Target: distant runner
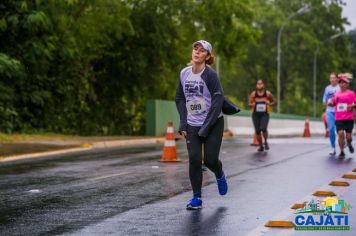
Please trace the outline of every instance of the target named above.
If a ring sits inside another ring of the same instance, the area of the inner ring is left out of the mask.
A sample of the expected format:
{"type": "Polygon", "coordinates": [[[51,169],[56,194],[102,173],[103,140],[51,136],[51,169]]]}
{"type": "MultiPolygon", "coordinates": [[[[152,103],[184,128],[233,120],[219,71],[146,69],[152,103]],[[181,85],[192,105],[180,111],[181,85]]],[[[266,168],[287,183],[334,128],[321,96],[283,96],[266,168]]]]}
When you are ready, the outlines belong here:
{"type": "Polygon", "coordinates": [[[210,66],[214,61],[214,56],[212,53],[212,47],[210,43],[204,40],[200,40],[192,44],[192,50],[191,65],[181,70],[176,95],[176,104],[180,117],[180,123],[179,132],[185,137],[189,156],[189,175],[191,184],[193,191],[193,197],[186,206],[186,209],[193,210],[202,208],[202,158],[204,152],[204,165],[215,174],[220,195],[225,195],[228,190],[227,182],[219,156],[224,127],[224,122],[222,110],[225,99],[221,85],[217,74],[210,66]]]}
{"type": "Polygon", "coordinates": [[[338,85],[339,80],[335,73],[331,73],[329,77],[330,85],[329,85],[325,88],[323,98],[323,102],[326,107],[326,114],[327,126],[329,131],[329,135],[330,143],[332,150],[328,153],[331,155],[336,155],[336,148],[335,141],[336,137],[335,132],[336,134],[335,125],[335,107],[333,106],[329,106],[327,102],[331,101],[335,93],[340,91],[339,83],[338,85]]]}
{"type": "Polygon", "coordinates": [[[344,133],[346,133],[347,146],[348,146],[350,153],[354,153],[354,149],[352,145],[352,132],[354,125],[354,115],[353,108],[355,107],[356,97],[355,93],[348,89],[350,81],[347,77],[343,75],[339,77],[339,81],[340,91],[335,93],[331,101],[328,102],[328,105],[335,106],[335,121],[336,127],[338,134],[338,140],[340,151],[339,157],[344,159],[345,155],[344,151],[345,143],[345,137],[344,133]]]}
{"type": "Polygon", "coordinates": [[[263,80],[259,79],[256,84],[256,90],[251,93],[249,97],[249,105],[252,111],[252,118],[255,130],[256,137],[259,144],[259,147],[257,151],[261,152],[265,150],[269,150],[269,146],[267,141],[268,135],[267,127],[268,127],[270,107],[271,106],[275,105],[275,99],[270,91],[264,89],[264,85],[263,80]],[[261,132],[262,132],[264,140],[264,144],[263,142],[261,132]]]}

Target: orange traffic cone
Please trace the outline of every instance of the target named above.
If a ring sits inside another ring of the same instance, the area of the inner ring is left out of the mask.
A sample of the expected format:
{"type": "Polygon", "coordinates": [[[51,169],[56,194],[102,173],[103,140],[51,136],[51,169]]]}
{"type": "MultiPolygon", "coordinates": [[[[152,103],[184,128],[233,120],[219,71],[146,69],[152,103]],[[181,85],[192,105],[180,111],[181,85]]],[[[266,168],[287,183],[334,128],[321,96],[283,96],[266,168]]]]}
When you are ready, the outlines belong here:
{"type": "Polygon", "coordinates": [[[254,146],[259,146],[259,143],[257,139],[256,134],[254,134],[253,138],[253,142],[249,145],[254,146]]]}
{"type": "Polygon", "coordinates": [[[170,121],[168,123],[166,135],[166,139],[164,144],[162,157],[160,161],[163,162],[177,162],[181,161],[177,158],[176,146],[174,136],[174,130],[173,123],[174,122],[170,121]]]}
{"type": "Polygon", "coordinates": [[[311,137],[310,130],[309,119],[309,115],[307,115],[306,118],[304,130],[303,137],[311,137]]]}

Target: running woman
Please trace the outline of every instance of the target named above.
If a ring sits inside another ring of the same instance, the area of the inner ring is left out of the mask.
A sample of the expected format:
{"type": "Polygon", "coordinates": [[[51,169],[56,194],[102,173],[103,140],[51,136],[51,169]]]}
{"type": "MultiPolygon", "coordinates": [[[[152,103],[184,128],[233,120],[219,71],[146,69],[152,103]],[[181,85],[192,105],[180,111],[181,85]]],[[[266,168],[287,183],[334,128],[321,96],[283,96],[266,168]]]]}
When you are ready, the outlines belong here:
{"type": "Polygon", "coordinates": [[[267,127],[268,127],[269,118],[270,106],[275,105],[275,100],[271,92],[267,90],[265,90],[263,80],[259,79],[256,84],[256,90],[251,93],[249,97],[249,105],[252,111],[252,118],[255,130],[256,137],[259,144],[259,147],[257,151],[262,152],[265,150],[269,150],[269,146],[267,141],[268,135],[267,127]],[[263,134],[264,142],[264,147],[263,142],[261,133],[263,134]]]}
{"type": "Polygon", "coordinates": [[[331,151],[328,153],[331,155],[336,155],[336,147],[335,142],[336,138],[335,121],[335,107],[333,106],[328,105],[328,102],[331,101],[335,93],[340,91],[340,88],[338,82],[339,82],[338,78],[334,72],[332,72],[329,76],[329,78],[330,84],[325,88],[323,98],[323,102],[326,107],[326,116],[327,124],[329,132],[329,138],[331,147],[331,151]]]}
{"type": "Polygon", "coordinates": [[[189,156],[189,175],[193,193],[193,198],[188,203],[186,207],[189,210],[200,209],[202,206],[202,158],[204,152],[204,163],[207,168],[215,174],[220,195],[224,195],[228,192],[228,187],[219,156],[220,149],[223,135],[224,123],[222,108],[224,101],[223,91],[216,72],[210,66],[214,61],[214,56],[212,53],[212,45],[208,42],[204,40],[200,40],[193,43],[192,48],[191,65],[181,70],[178,86],[176,92],[176,104],[180,117],[180,122],[179,133],[185,137],[189,156]]]}
{"type": "Polygon", "coordinates": [[[339,77],[339,81],[340,91],[335,93],[331,101],[328,102],[328,105],[335,106],[335,122],[338,135],[338,140],[340,151],[339,157],[344,159],[345,155],[344,151],[345,143],[345,138],[344,133],[346,133],[347,146],[348,146],[350,153],[354,153],[354,149],[352,145],[352,132],[354,124],[354,115],[353,108],[355,107],[356,97],[355,93],[348,89],[350,81],[347,77],[343,75],[339,77]]]}

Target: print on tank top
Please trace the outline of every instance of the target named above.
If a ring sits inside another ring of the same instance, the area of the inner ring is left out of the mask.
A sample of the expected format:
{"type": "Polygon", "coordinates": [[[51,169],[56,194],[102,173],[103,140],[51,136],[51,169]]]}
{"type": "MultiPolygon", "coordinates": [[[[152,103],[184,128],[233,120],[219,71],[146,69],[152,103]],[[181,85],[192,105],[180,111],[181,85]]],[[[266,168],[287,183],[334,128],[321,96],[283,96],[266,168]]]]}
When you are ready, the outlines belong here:
{"type": "Polygon", "coordinates": [[[266,102],[267,100],[267,93],[265,90],[262,96],[258,95],[257,90],[255,92],[255,103],[254,112],[260,113],[264,113],[268,112],[268,107],[266,102]]]}
{"type": "Polygon", "coordinates": [[[204,87],[204,82],[200,80],[186,80],[185,83],[185,93],[187,100],[186,106],[187,108],[188,113],[192,115],[196,115],[205,113],[207,109],[206,107],[206,103],[203,95],[204,87]]]}

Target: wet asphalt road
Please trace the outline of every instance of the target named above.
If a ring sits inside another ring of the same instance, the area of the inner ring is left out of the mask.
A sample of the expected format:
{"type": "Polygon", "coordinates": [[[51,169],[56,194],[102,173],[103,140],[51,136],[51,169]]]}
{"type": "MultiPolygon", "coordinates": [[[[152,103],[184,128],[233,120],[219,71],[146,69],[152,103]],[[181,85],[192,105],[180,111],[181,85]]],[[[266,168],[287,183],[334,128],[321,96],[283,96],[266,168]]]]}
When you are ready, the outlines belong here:
{"type": "MultiPolygon", "coordinates": [[[[292,217],[290,206],[307,198],[313,191],[329,188],[328,183],[356,167],[354,157],[349,155],[343,161],[329,156],[327,141],[321,138],[305,139],[301,138],[271,139],[271,150],[264,153],[257,153],[254,147],[249,146],[250,140],[235,138],[224,140],[221,156],[230,187],[228,194],[222,197],[218,195],[213,174],[204,171],[203,209],[197,212],[185,211],[186,201],[191,197],[186,149],[184,143],[178,141],[178,150],[182,163],[158,163],[161,153],[161,145],[131,149],[123,149],[97,150],[51,158],[4,164],[0,164],[0,235],[137,235],[295,235],[355,235],[356,231],[340,232],[317,232],[312,234],[291,230],[269,229],[263,226],[266,221],[276,218],[285,220],[292,217]]],[[[350,213],[350,225],[356,229],[356,195],[355,180],[350,180],[351,186],[342,190],[337,186],[338,196],[355,206],[350,213]]]]}

